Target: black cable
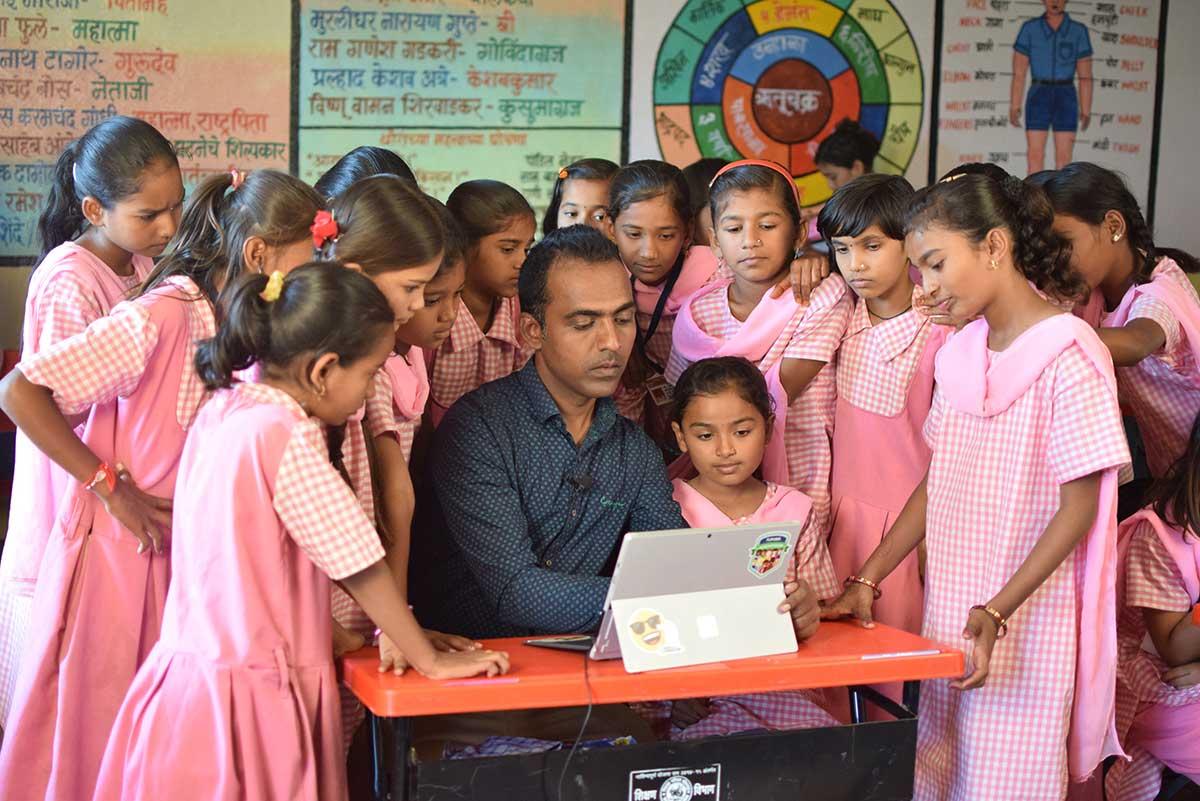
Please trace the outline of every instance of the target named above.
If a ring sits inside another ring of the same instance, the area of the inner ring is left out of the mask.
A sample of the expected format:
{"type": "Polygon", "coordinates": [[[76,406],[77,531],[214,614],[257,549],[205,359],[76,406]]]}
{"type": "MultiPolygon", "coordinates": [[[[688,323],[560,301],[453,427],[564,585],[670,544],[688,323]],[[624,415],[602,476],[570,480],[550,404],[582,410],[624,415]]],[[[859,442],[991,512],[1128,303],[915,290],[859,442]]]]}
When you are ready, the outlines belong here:
{"type": "Polygon", "coordinates": [[[579,731],[563,765],[557,787],[555,801],[563,801],[563,785],[567,771],[580,742],[583,738],[593,710],[593,699],[589,671],[589,655],[583,654],[585,688],[587,692],[587,706],[584,718],[579,731]]]}

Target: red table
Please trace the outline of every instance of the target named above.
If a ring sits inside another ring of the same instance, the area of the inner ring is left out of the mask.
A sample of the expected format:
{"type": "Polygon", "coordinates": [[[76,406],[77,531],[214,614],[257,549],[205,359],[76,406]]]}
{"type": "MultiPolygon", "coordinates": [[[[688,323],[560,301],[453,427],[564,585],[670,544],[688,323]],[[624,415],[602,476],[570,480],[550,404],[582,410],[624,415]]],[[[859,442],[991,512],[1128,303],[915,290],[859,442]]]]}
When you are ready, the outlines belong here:
{"type": "MultiPolygon", "coordinates": [[[[792,654],[635,674],[626,673],[621,660],[589,661],[585,683],[583,655],[525,646],[522,639],[484,641],[487,647],[509,652],[512,670],[507,676],[442,682],[429,681],[411,671],[401,677],[379,673],[376,649],[364,649],[343,658],[344,681],[369,710],[375,728],[381,718],[396,722],[415,716],[584,705],[590,701],[596,704],[702,697],[752,692],[850,686],[959,676],[963,671],[963,653],[911,634],[880,625],[870,631],[850,622],[823,623],[817,634],[792,654]]],[[[399,726],[401,740],[394,752],[400,754],[396,797],[408,797],[406,728],[399,726]]],[[[384,798],[381,757],[377,751],[377,793],[384,798]]]]}

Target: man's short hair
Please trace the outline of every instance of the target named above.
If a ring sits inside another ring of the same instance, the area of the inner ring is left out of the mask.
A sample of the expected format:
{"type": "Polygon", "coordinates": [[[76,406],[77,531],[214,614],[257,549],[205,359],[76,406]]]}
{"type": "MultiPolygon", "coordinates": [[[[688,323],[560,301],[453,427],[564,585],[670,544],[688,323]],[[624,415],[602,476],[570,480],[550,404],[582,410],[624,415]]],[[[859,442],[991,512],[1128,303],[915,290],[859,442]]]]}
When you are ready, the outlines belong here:
{"type": "Polygon", "coordinates": [[[548,289],[549,275],[553,266],[563,260],[573,260],[591,264],[620,260],[619,253],[615,244],[597,230],[585,225],[577,224],[550,232],[530,250],[520,272],[518,288],[521,311],[530,315],[541,324],[545,325],[545,309],[549,302],[548,289]]]}

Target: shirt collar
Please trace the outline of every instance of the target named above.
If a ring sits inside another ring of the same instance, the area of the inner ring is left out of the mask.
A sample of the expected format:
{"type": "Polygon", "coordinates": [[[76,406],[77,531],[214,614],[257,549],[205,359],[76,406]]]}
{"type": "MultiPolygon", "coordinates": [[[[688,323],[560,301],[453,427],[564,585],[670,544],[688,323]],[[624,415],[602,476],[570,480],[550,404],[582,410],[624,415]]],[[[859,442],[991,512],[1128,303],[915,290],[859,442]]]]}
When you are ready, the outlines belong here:
{"type": "Polygon", "coordinates": [[[926,325],[930,324],[928,319],[913,307],[894,318],[873,324],[871,322],[865,300],[859,298],[856,303],[844,340],[866,332],[877,355],[885,362],[891,362],[909,348],[926,325]]]}
{"type": "Polygon", "coordinates": [[[266,384],[257,382],[238,382],[233,385],[234,392],[258,402],[281,406],[295,413],[302,418],[308,418],[308,414],[303,408],[291,395],[284,391],[266,384]]]}
{"type": "MultiPolygon", "coordinates": [[[[545,386],[536,368],[537,354],[519,372],[519,382],[525,393],[531,417],[543,424],[555,418],[559,419],[561,428],[561,411],[545,386]]],[[[616,417],[615,405],[611,398],[599,398],[596,403],[591,425],[582,445],[586,445],[591,440],[603,436],[613,427],[616,417]]]]}
{"type": "Polygon", "coordinates": [[[458,313],[448,339],[449,349],[454,352],[460,352],[469,349],[485,338],[492,339],[506,344],[514,348],[520,347],[517,330],[516,319],[518,315],[514,313],[515,298],[506,298],[501,300],[496,309],[489,331],[485,334],[479,327],[464,301],[460,299],[458,313]]]}
{"type": "Polygon", "coordinates": [[[1063,19],[1057,31],[1049,25],[1046,12],[1039,19],[1047,34],[1052,36],[1058,32],[1065,31],[1072,21],[1068,13],[1063,11],[1063,19]]]}

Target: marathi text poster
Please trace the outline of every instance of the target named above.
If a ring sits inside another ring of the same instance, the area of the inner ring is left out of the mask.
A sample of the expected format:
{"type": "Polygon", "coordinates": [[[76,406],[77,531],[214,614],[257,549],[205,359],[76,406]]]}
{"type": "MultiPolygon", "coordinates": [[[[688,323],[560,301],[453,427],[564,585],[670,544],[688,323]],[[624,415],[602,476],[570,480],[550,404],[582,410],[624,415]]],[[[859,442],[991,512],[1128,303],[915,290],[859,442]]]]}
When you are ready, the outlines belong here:
{"type": "Polygon", "coordinates": [[[111,115],[126,114],[146,119],[176,144],[186,185],[191,186],[210,173],[231,169],[289,168],[290,3],[284,0],[249,3],[219,0],[0,0],[0,257],[27,257],[37,253],[36,220],[42,209],[56,159],[66,145],[111,115]]]}
{"type": "Polygon", "coordinates": [[[1151,145],[1157,132],[1154,114],[1161,6],[1158,0],[1125,0],[1118,2],[1063,0],[947,0],[944,14],[936,163],[939,175],[961,163],[980,161],[994,162],[1020,177],[1037,168],[1051,169],[1073,160],[1095,162],[1123,173],[1142,205],[1146,206],[1151,170],[1151,145]]]}
{"type": "Polygon", "coordinates": [[[300,5],[299,144],[301,178],[313,182],[346,151],[360,145],[379,145],[394,150],[412,166],[423,189],[443,200],[460,181],[479,178],[500,179],[520,190],[540,213],[547,204],[558,169],[570,160],[591,156],[618,160],[621,152],[625,21],[623,0],[597,0],[584,4],[566,0],[392,0],[303,0],[300,5]]]}

